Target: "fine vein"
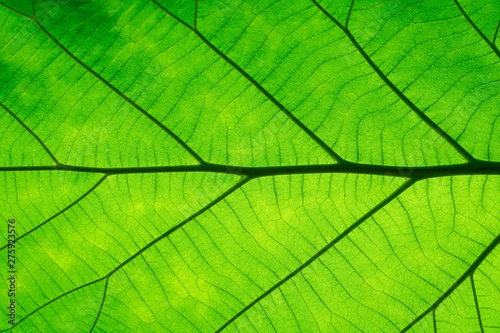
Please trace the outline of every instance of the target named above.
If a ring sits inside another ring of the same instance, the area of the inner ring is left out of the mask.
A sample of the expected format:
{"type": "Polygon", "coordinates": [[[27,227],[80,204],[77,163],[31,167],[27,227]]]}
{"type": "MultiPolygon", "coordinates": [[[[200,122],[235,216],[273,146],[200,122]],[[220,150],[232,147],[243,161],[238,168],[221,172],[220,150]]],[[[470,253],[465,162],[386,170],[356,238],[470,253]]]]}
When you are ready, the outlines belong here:
{"type": "Polygon", "coordinates": [[[99,320],[100,315],[101,315],[104,304],[106,299],[108,286],[109,280],[109,278],[106,278],[105,286],[104,287],[102,300],[100,306],[100,307],[96,316],[96,318],[91,329],[90,328],[90,332],[93,332],[99,320]]]}
{"type": "Polygon", "coordinates": [[[251,302],[228,320],[215,332],[221,332],[242,315],[248,310],[254,306],[267,296],[298,274],[325,253],[333,247],[340,241],[346,237],[364,222],[406,190],[414,184],[417,180],[409,180],[385,199],[371,209],[329,243],[301,265],[262,294],[251,302]]]}
{"type": "Polygon", "coordinates": [[[194,23],[194,28],[197,29],[198,12],[199,4],[199,0],[195,0],[195,6],[194,23]]]}
{"type": "Polygon", "coordinates": [[[444,131],[411,101],[406,96],[402,91],[397,88],[394,84],[380,69],[357,41],[348,29],[345,27],[315,0],[311,0],[318,9],[339,28],[341,29],[365,60],[375,72],[394,93],[422,120],[439,135],[445,140],[470,163],[476,159],[460,145],[457,141],[452,138],[444,131]]]}
{"type": "MultiPolygon", "coordinates": [[[[38,136],[11,111],[4,104],[0,104],[17,122],[35,138],[55,163],[55,166],[0,167],[0,172],[47,171],[82,172],[103,174],[102,178],[91,188],[68,206],[39,225],[20,236],[19,240],[46,224],[72,207],[89,195],[110,175],[149,173],[188,172],[210,172],[240,175],[242,179],[211,202],[143,247],[104,276],[75,288],[60,295],[34,310],[19,321],[13,328],[48,305],[76,291],[104,280],[105,284],[101,303],[91,330],[92,333],[97,324],[105,303],[109,279],[115,273],[156,244],[207,211],[251,180],[260,177],[299,174],[328,173],[352,173],[409,178],[402,186],[370,210],[314,255],[238,312],[216,331],[219,333],[267,296],[300,273],[371,217],[419,180],[432,177],[467,175],[500,175],[500,162],[493,162],[477,160],[456,141],[446,133],[400,91],[379,68],[356,40],[349,30],[348,25],[354,4],[352,0],[344,27],[315,0],[310,1],[342,30],[365,60],[392,91],[431,128],[443,138],[469,162],[464,164],[418,167],[386,166],[346,162],[312,131],[298,119],[282,104],[258,82],[254,79],[241,67],[209,41],[197,28],[198,0],[195,3],[195,14],[193,27],[166,9],[155,0],[150,0],[169,15],[192,31],[208,47],[237,71],[255,87],[282,112],[329,154],[338,164],[259,167],[235,166],[207,163],[179,137],[159,121],[120,91],[108,81],[85,64],[53,37],[36,18],[35,1],[33,0],[33,19],[0,2],[3,6],[33,21],[63,51],[81,66],[163,130],[186,150],[194,158],[198,161],[200,165],[115,168],[87,167],[61,164],[38,136]]],[[[464,273],[461,277],[428,308],[401,331],[406,332],[432,311],[434,326],[436,331],[436,322],[435,311],[446,298],[468,278],[470,278],[480,327],[483,330],[473,276],[475,271],[500,242],[499,234],[483,251],[464,273]]],[[[463,9],[457,0],[453,0],[463,16],[500,58],[500,52],[495,44],[500,26],[500,22],[491,41],[478,28],[463,9]]]]}
{"type": "Polygon", "coordinates": [[[500,28],[500,22],[499,20],[497,27],[495,31],[494,36],[492,41],[495,45],[496,47],[496,41],[500,28]]]}
{"type": "Polygon", "coordinates": [[[451,285],[449,289],[444,292],[432,305],[425,310],[402,330],[401,333],[406,332],[409,330],[417,323],[428,314],[436,310],[443,301],[453,293],[466,279],[470,277],[481,264],[496,247],[500,242],[500,233],[482,252],[477,258],[461,276],[451,285]]]}
{"type": "Polygon", "coordinates": [[[111,89],[114,92],[129,104],[145,116],[152,122],[160,128],[176,141],[180,145],[195,159],[201,164],[203,164],[204,160],[178,136],[152,115],[128,97],[107,80],[84,63],[56,39],[43,25],[39,23],[36,17],[35,4],[35,0],[33,0],[33,6],[34,18],[33,20],[42,31],[65,53],[75,61],[82,67],[111,89]]]}
{"type": "Polygon", "coordinates": [[[310,129],[296,117],[280,102],[259,83],[253,78],[242,68],[221,51],[204,36],[196,27],[192,27],[160,4],[155,0],[150,0],[166,13],[190,30],[206,45],[220,57],[230,65],[255,87],[270,101],[282,112],[313,140],[327,153],[337,162],[343,162],[344,160],[336,153],[321,139],[310,129]]]}
{"type": "Polygon", "coordinates": [[[101,281],[106,279],[106,277],[102,277],[98,279],[97,279],[74,288],[58,296],[44,304],[38,307],[29,313],[27,314],[14,325],[11,328],[12,331],[14,329],[27,319],[29,318],[36,313],[46,307],[60,299],[77,291],[89,286],[93,285],[101,281]]]}
{"type": "Polygon", "coordinates": [[[0,6],[1,5],[11,11],[17,14],[30,20],[33,18],[8,5],[2,2],[0,2],[0,6]]]}
{"type": "Polygon", "coordinates": [[[130,257],[119,265],[116,268],[106,275],[106,277],[109,277],[122,268],[130,262],[136,258],[148,249],[156,244],[163,239],[170,236],[173,233],[183,227],[194,219],[208,210],[227,197],[240,188],[245,184],[253,178],[245,177],[218,197],[198,211],[193,214],[182,222],[171,228],[158,237],[153,240],[130,257]]]}
{"type": "MultiPolygon", "coordinates": [[[[25,233],[17,237],[16,242],[18,242],[22,239],[35,231],[56,218],[70,209],[77,204],[95,190],[107,177],[107,175],[104,175],[98,182],[87,191],[74,201],[63,209],[58,212],[46,220],[35,227],[31,229],[25,233]]],[[[1,247],[0,246],[0,251],[6,248],[7,244],[1,247]]]]}
{"type": "Polygon", "coordinates": [[[348,28],[348,24],[351,16],[354,5],[354,0],[352,0],[351,3],[348,13],[346,20],[345,26],[346,30],[348,28]]]}
{"type": "Polygon", "coordinates": [[[476,311],[478,322],[481,332],[482,333],[484,333],[484,330],[481,317],[481,313],[477,296],[477,294],[474,279],[474,275],[472,274],[471,273],[470,278],[471,286],[473,294],[474,301],[476,309],[476,311]]]}
{"type": "MultiPolygon", "coordinates": [[[[500,58],[500,52],[496,45],[495,44],[496,37],[498,32],[498,26],[495,35],[492,41],[489,40],[485,35],[477,26],[472,20],[466,12],[461,5],[458,0],[454,0],[455,3],[462,15],[468,22],[473,28],[490,47],[495,54],[500,58]]],[[[500,21],[499,24],[500,26],[500,21]]]]}
{"type": "MultiPolygon", "coordinates": [[[[253,178],[247,177],[241,180],[218,197],[208,204],[178,224],[168,230],[158,237],[153,240],[130,257],[117,266],[117,267],[104,276],[67,291],[42,305],[32,311],[16,323],[12,328],[17,326],[34,314],[54,302],[76,291],[106,279],[107,280],[118,271],[131,262],[147,250],[165,238],[170,236],[173,233],[183,227],[194,219],[208,210],[240,188],[253,178]]],[[[103,297],[103,303],[105,301],[103,297]]]]}
{"type": "Polygon", "coordinates": [[[0,101],[0,106],[6,110],[6,112],[10,114],[26,131],[30,133],[30,134],[41,146],[47,153],[54,162],[57,165],[61,165],[53,154],[49,149],[33,130],[32,130],[15,114],[2,103],[0,101]]]}

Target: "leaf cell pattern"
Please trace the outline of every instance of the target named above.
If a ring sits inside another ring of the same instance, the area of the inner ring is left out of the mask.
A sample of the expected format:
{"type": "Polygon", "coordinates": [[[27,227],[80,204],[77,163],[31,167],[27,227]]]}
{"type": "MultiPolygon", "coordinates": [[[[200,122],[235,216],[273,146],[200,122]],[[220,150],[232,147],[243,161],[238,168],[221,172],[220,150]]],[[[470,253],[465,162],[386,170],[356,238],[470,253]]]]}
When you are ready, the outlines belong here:
{"type": "MultiPolygon", "coordinates": [[[[221,0],[94,0],[0,1],[0,213],[3,220],[16,218],[18,265],[16,325],[0,322],[0,331],[17,332],[494,332],[500,329],[500,200],[500,53],[498,47],[500,4],[495,0],[365,0],[237,1],[221,0]]],[[[7,257],[7,233],[2,233],[2,250],[7,257]]]]}

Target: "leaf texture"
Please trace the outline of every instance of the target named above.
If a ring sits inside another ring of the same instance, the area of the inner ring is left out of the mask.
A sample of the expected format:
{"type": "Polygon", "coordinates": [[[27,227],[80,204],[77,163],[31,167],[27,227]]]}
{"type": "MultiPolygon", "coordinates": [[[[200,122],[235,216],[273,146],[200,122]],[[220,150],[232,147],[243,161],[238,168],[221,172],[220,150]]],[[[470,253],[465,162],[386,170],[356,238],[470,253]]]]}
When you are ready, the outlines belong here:
{"type": "MultiPolygon", "coordinates": [[[[0,11],[0,215],[4,221],[16,218],[16,324],[0,321],[0,331],[19,332],[492,332],[500,330],[500,254],[497,246],[500,241],[500,53],[497,45],[500,23],[500,4],[493,0],[386,0],[233,1],[225,0],[169,1],[1,0],[0,11]]],[[[7,259],[8,232],[2,232],[2,254],[7,259]]],[[[9,304],[7,293],[2,292],[2,304],[9,304]]]]}

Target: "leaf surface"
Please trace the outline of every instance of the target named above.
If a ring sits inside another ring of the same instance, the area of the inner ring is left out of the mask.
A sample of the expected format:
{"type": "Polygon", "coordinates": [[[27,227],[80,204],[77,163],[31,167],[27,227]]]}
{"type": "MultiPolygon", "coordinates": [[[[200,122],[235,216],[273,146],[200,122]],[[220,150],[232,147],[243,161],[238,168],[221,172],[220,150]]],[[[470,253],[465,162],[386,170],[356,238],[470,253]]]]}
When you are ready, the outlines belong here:
{"type": "MultiPolygon", "coordinates": [[[[0,214],[4,221],[16,218],[16,323],[0,322],[0,330],[18,332],[493,332],[500,329],[499,285],[500,202],[500,53],[496,44],[500,22],[500,5],[494,0],[404,1],[227,1],[223,0],[153,1],[1,1],[0,10],[0,214]]],[[[2,232],[2,252],[7,260],[8,232],[2,232]]],[[[9,300],[5,291],[1,299],[6,306],[9,300]]]]}

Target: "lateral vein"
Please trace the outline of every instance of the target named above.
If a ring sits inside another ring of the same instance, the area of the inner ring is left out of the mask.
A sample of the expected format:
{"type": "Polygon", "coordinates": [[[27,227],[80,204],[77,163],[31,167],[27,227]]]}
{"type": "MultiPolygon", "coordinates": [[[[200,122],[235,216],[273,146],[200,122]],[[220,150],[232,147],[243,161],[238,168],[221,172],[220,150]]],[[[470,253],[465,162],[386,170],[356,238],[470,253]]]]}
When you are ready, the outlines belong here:
{"type": "Polygon", "coordinates": [[[161,122],[114,86],[114,85],[92,69],[65,47],[40,23],[38,21],[36,17],[35,4],[34,0],[33,1],[33,6],[34,18],[32,19],[47,37],[53,41],[59,48],[76,62],[83,68],[90,73],[109,88],[120,97],[146,117],[157,126],[165,132],[188,152],[198,163],[202,164],[206,162],[185,142],[161,122]]]}
{"type": "Polygon", "coordinates": [[[237,71],[256,88],[271,102],[284,114],[293,122],[314,141],[327,153],[336,161],[340,163],[344,162],[344,159],[339,155],[311,130],[296,117],[292,113],[291,111],[280,102],[259,83],[253,78],[241,67],[221,51],[213,44],[196,28],[191,26],[164,7],[155,0],[150,0],[167,14],[183,25],[191,31],[207,46],[234,69],[237,71]]]}
{"type": "MultiPolygon", "coordinates": [[[[241,180],[208,204],[184,220],[168,230],[158,237],[157,237],[126,260],[121,263],[107,274],[106,275],[89,282],[65,292],[35,309],[28,314],[11,327],[14,328],[34,314],[52,303],[76,291],[104,280],[109,281],[109,278],[140,255],[163,239],[170,236],[171,234],[180,229],[200,215],[208,210],[224,199],[252,179],[253,178],[247,177],[241,180]]],[[[105,300],[105,296],[104,295],[101,305],[101,309],[105,300]]]]}
{"type": "Polygon", "coordinates": [[[382,80],[398,97],[404,103],[422,120],[432,129],[446,141],[461,155],[469,162],[475,161],[475,158],[467,151],[455,140],[444,131],[422,111],[398,88],[394,84],[380,69],[365,51],[346,27],[345,27],[336,19],[323,7],[315,0],[311,0],[318,9],[339,28],[341,29],[372,69],[382,80]]]}
{"type": "Polygon", "coordinates": [[[37,134],[24,123],[21,119],[2,103],[0,101],[0,106],[5,109],[7,113],[8,113],[34,138],[47,153],[54,162],[57,165],[61,165],[60,163],[50,150],[44,143],[37,134]]]}
{"type": "MultiPolygon", "coordinates": [[[[94,191],[101,184],[102,184],[107,177],[107,175],[104,175],[104,176],[88,190],[75,200],[67,206],[43,222],[18,237],[17,236],[16,242],[18,242],[25,237],[47,224],[54,219],[70,209],[81,201],[94,191]]],[[[5,246],[0,247],[0,251],[4,249],[9,245],[7,244],[3,245],[5,246]]]]}
{"type": "Polygon", "coordinates": [[[0,5],[17,14],[27,19],[32,20],[33,20],[33,18],[19,11],[8,5],[3,2],[0,1],[0,5]]]}
{"type": "Polygon", "coordinates": [[[248,310],[254,306],[267,296],[280,287],[310,265],[338,243],[340,241],[346,237],[364,222],[406,190],[414,184],[417,180],[409,180],[406,182],[389,196],[371,209],[334,239],[301,265],[251,302],[232,317],[215,332],[217,333],[221,332],[242,315],[248,310]]]}
{"type": "Polygon", "coordinates": [[[444,300],[448,297],[468,278],[472,276],[475,271],[488,256],[496,247],[500,242],[500,234],[498,234],[492,242],[487,246],[470,266],[437,300],[410,323],[406,327],[401,330],[401,333],[407,332],[409,330],[417,323],[429,313],[435,311],[444,300]]]}
{"type": "Polygon", "coordinates": [[[454,0],[454,2],[457,7],[461,13],[462,15],[476,32],[488,45],[496,55],[500,58],[500,52],[495,43],[496,38],[498,33],[498,30],[500,26],[500,21],[495,32],[494,37],[492,41],[489,40],[486,36],[477,26],[472,20],[467,13],[463,8],[458,0],[454,0]]]}

